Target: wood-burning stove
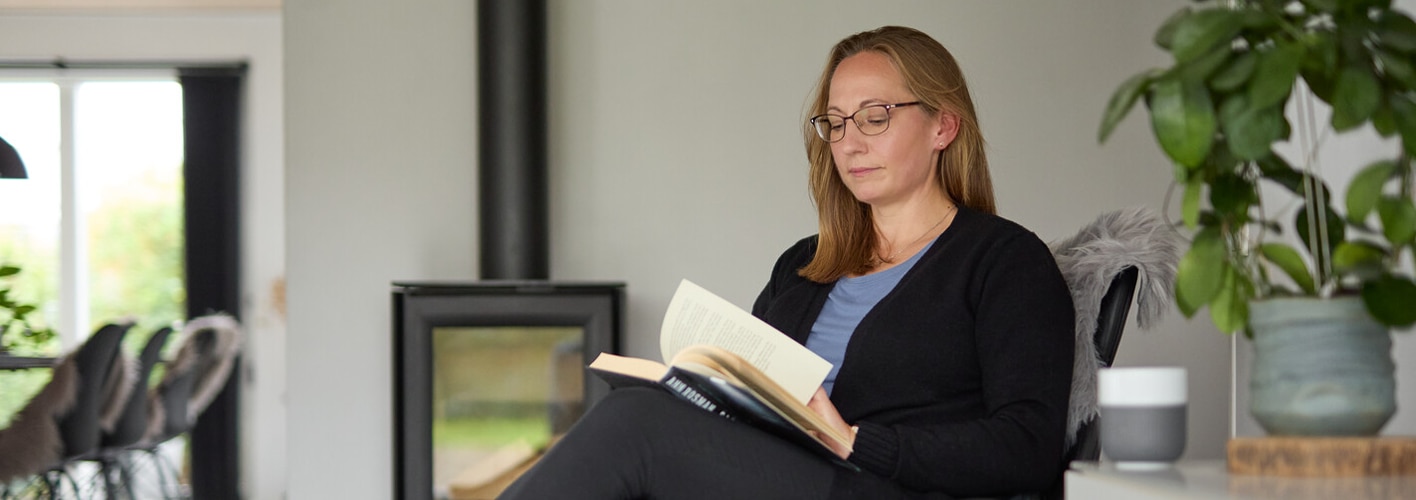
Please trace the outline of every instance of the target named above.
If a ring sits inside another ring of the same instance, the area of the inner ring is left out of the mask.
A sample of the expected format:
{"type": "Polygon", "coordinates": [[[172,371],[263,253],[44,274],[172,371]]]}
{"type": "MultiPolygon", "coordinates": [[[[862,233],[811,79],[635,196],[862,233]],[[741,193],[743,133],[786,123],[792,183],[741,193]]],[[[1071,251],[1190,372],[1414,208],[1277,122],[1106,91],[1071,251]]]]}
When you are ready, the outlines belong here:
{"type": "Polygon", "coordinates": [[[393,283],[394,483],[397,498],[422,500],[445,496],[449,482],[461,474],[473,473],[482,460],[508,446],[544,446],[549,439],[565,431],[591,405],[610,391],[607,384],[585,373],[584,366],[600,352],[618,353],[624,306],[623,283],[523,281],[480,281],[476,282],[409,282],[393,283]]]}

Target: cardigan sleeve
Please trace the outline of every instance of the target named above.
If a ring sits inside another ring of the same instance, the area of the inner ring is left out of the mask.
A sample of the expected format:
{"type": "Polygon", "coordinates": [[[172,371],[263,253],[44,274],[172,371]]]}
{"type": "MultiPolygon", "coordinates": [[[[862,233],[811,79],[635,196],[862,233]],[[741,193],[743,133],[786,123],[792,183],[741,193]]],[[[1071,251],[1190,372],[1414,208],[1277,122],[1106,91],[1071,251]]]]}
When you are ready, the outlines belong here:
{"type": "Polygon", "coordinates": [[[1073,312],[1070,295],[1049,250],[1034,234],[1025,233],[1003,240],[979,262],[967,290],[973,295],[975,359],[979,370],[982,415],[977,418],[948,421],[899,423],[882,425],[867,418],[854,423],[859,426],[852,462],[914,490],[945,491],[957,496],[990,495],[1044,490],[1054,482],[1061,471],[1066,418],[1071,379],[1073,344],[1073,312]]]}

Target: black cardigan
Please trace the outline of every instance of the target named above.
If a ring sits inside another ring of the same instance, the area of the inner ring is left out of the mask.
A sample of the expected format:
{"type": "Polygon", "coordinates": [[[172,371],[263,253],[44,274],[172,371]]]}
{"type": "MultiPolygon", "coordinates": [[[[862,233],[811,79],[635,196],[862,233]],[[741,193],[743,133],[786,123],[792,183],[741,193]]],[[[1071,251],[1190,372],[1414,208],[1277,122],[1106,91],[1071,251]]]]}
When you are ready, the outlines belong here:
{"type": "MultiPolygon", "coordinates": [[[[1068,290],[1047,246],[1036,235],[1009,220],[961,208],[952,224],[892,290],[863,318],[849,342],[831,398],[845,420],[860,427],[850,461],[912,490],[944,492],[955,496],[994,495],[1042,491],[1052,484],[1061,474],[1073,359],[1073,308],[1068,290]]],[[[833,285],[808,281],[796,273],[815,254],[816,235],[799,241],[778,259],[769,282],[754,304],[753,313],[803,344],[833,285]]]]}

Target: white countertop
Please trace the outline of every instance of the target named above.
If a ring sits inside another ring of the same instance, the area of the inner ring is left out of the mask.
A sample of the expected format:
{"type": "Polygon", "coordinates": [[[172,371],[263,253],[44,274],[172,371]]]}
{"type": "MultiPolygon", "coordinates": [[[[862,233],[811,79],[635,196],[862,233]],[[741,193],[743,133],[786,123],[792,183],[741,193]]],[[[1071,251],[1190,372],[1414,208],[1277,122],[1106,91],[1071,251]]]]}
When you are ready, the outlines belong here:
{"type": "Polygon", "coordinates": [[[1117,499],[1330,499],[1344,500],[1416,498],[1416,475],[1365,476],[1361,477],[1292,477],[1228,474],[1224,459],[1215,460],[1181,461],[1168,468],[1151,471],[1119,470],[1110,462],[1073,462],[1065,478],[1066,497],[1070,499],[1100,500],[1117,499]]]}

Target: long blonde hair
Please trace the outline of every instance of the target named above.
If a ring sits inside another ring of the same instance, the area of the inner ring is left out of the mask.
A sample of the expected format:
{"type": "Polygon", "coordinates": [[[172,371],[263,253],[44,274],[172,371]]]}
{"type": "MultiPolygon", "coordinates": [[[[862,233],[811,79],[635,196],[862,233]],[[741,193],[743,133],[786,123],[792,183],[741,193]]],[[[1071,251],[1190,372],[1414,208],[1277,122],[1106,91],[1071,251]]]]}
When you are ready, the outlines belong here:
{"type": "MultiPolygon", "coordinates": [[[[828,106],[831,79],[838,65],[846,58],[865,51],[874,51],[886,55],[902,76],[906,86],[929,115],[944,112],[958,117],[958,133],[954,140],[941,154],[936,168],[943,192],[956,202],[976,211],[993,214],[996,210],[982,135],[965,79],[953,56],[938,42],[923,32],[907,27],[888,26],[847,37],[834,46],[820,77],[808,117],[825,113],[828,106]]],[[[875,229],[868,204],[858,201],[840,178],[828,143],[820,139],[811,123],[803,123],[803,134],[810,167],[809,183],[819,222],[819,241],[813,260],[798,271],[799,275],[816,282],[832,282],[847,274],[868,272],[874,252],[875,229]]]]}

